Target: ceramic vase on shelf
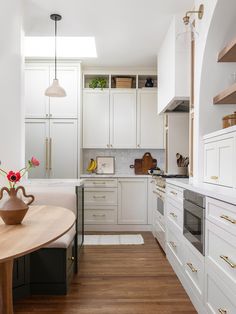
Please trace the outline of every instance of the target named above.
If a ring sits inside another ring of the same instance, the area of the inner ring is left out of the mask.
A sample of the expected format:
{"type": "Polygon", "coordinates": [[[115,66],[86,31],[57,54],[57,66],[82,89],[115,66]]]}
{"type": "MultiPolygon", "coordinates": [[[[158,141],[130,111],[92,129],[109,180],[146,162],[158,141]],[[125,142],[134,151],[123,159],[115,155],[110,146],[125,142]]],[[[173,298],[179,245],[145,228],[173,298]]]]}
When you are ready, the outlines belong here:
{"type": "Polygon", "coordinates": [[[22,186],[20,186],[15,189],[16,188],[11,188],[3,187],[0,191],[0,201],[3,197],[5,191],[7,193],[9,197],[6,201],[2,206],[0,210],[0,216],[6,225],[12,225],[21,224],[21,223],[25,216],[29,208],[29,206],[34,200],[34,196],[32,195],[26,195],[25,188],[22,186]],[[26,198],[30,198],[30,200],[26,203],[21,199],[20,199],[17,195],[19,191],[22,191],[23,196],[26,198]]]}

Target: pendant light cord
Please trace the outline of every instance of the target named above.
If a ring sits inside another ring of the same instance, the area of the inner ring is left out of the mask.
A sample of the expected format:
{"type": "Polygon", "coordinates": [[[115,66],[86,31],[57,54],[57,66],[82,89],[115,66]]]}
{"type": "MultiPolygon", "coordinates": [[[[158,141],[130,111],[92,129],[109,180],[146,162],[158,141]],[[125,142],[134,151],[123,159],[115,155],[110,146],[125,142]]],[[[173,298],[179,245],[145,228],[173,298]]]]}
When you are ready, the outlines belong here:
{"type": "Polygon", "coordinates": [[[57,79],[57,18],[55,18],[55,61],[54,59],[55,63],[55,79],[57,79]]]}

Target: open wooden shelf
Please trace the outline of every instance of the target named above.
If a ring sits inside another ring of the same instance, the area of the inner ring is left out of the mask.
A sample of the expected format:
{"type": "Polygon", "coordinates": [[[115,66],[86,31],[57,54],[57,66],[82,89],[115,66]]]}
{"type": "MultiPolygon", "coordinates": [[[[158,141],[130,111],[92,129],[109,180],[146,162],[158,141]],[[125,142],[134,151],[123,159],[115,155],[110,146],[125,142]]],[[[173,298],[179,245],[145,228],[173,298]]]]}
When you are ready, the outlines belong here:
{"type": "Polygon", "coordinates": [[[218,56],[218,62],[236,62],[236,37],[232,42],[222,49],[218,56]]]}
{"type": "Polygon", "coordinates": [[[236,104],[236,83],[234,83],[234,84],[220,93],[216,96],[214,97],[213,102],[215,104],[236,104]]]}

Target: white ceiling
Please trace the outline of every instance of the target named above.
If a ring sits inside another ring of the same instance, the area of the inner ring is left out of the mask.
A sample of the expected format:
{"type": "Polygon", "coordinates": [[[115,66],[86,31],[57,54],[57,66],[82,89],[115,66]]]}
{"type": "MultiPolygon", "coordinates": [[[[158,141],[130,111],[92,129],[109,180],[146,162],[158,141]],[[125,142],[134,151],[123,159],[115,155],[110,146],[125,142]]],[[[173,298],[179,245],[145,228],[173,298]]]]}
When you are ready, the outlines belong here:
{"type": "Polygon", "coordinates": [[[25,18],[25,34],[28,36],[52,36],[54,26],[48,15],[52,13],[57,13],[61,14],[63,18],[58,24],[58,36],[94,36],[96,41],[98,59],[83,60],[86,65],[93,66],[126,67],[156,67],[156,55],[169,24],[172,16],[177,13],[183,13],[187,10],[192,8],[193,4],[193,0],[24,0],[25,18]]]}

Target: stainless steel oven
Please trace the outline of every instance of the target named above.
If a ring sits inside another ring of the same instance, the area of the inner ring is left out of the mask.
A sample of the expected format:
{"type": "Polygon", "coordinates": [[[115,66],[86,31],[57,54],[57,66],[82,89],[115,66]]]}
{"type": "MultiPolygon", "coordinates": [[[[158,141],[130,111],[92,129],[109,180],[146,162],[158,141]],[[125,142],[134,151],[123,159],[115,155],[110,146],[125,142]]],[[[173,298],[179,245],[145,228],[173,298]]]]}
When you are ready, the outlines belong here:
{"type": "Polygon", "coordinates": [[[205,249],[204,245],[205,239],[205,196],[188,190],[184,190],[184,225],[183,234],[199,252],[203,255],[205,255],[205,249]]]}
{"type": "Polygon", "coordinates": [[[156,196],[156,210],[163,216],[164,216],[165,200],[165,191],[162,189],[158,187],[155,187],[157,188],[153,191],[156,196]]]}

